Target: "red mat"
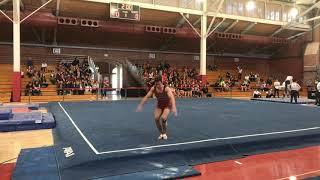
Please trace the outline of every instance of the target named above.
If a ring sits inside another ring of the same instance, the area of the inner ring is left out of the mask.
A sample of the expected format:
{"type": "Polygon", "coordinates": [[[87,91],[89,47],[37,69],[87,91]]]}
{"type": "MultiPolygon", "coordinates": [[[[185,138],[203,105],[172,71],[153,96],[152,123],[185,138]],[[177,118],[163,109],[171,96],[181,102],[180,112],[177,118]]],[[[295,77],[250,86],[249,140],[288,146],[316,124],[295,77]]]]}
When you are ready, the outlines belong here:
{"type": "Polygon", "coordinates": [[[15,167],[15,163],[7,163],[5,164],[1,164],[0,167],[0,179],[3,180],[11,180],[11,176],[15,167]]]}

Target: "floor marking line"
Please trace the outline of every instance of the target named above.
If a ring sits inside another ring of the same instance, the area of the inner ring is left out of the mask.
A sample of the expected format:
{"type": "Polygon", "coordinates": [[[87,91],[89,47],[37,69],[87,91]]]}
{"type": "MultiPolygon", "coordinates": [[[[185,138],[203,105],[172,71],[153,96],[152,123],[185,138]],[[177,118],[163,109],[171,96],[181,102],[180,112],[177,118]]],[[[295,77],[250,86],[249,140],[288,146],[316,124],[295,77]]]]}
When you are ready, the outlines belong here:
{"type": "Polygon", "coordinates": [[[270,135],[281,134],[296,132],[297,132],[320,129],[320,127],[311,127],[313,128],[298,129],[285,131],[271,132],[267,133],[253,134],[237,136],[229,137],[217,138],[209,139],[194,141],[177,143],[167,144],[162,145],[158,145],[143,147],[127,149],[116,150],[101,152],[97,153],[99,154],[108,154],[113,153],[126,152],[140,150],[145,150],[149,149],[166,147],[183,145],[200,143],[204,142],[217,141],[222,140],[237,139],[249,137],[253,137],[270,135]]]}
{"type": "Polygon", "coordinates": [[[61,104],[62,103],[58,102],[59,105],[64,112],[67,116],[76,129],[85,141],[95,154],[99,154],[99,153],[91,143],[82,132],[78,127],[71,117],[65,109],[61,104]]]}

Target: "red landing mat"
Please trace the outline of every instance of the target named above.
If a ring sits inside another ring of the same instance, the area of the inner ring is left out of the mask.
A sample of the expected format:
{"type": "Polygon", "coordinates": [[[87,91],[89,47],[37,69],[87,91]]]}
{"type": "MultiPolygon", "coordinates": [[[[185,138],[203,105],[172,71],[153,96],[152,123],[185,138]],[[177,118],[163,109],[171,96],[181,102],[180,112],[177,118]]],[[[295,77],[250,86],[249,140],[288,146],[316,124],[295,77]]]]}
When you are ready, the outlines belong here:
{"type": "Polygon", "coordinates": [[[3,180],[10,180],[11,178],[11,176],[15,167],[15,163],[7,163],[5,164],[0,164],[0,179],[3,180]]]}

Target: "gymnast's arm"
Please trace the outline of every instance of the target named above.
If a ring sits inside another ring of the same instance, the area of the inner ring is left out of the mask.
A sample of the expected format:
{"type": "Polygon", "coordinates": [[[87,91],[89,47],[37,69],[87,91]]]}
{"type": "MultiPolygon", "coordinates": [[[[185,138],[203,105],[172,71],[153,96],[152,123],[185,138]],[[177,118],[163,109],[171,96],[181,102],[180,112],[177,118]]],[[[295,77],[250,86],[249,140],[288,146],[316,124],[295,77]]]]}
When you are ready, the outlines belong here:
{"type": "Polygon", "coordinates": [[[177,116],[177,112],[175,98],[170,88],[168,87],[166,87],[166,91],[171,103],[172,107],[172,111],[175,116],[177,116]]]}
{"type": "Polygon", "coordinates": [[[141,112],[144,104],[148,99],[148,98],[152,97],[152,96],[154,92],[154,87],[152,87],[149,91],[145,97],[143,97],[141,101],[136,110],[136,112],[141,112]]]}

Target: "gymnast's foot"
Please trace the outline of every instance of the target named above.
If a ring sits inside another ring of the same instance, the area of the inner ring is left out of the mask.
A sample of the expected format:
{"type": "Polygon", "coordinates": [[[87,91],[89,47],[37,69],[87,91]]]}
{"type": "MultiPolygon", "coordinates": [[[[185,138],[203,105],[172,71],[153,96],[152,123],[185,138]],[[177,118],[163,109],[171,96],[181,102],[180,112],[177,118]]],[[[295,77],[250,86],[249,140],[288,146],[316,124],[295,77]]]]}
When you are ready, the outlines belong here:
{"type": "Polygon", "coordinates": [[[169,137],[165,134],[162,134],[162,138],[165,140],[169,139],[167,138],[169,137]]]}

